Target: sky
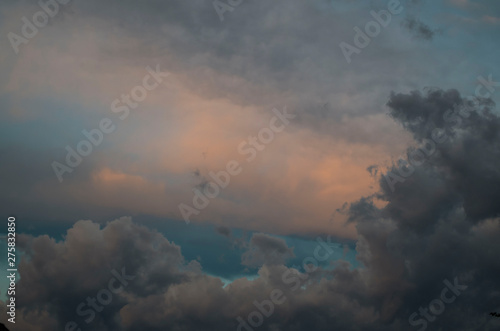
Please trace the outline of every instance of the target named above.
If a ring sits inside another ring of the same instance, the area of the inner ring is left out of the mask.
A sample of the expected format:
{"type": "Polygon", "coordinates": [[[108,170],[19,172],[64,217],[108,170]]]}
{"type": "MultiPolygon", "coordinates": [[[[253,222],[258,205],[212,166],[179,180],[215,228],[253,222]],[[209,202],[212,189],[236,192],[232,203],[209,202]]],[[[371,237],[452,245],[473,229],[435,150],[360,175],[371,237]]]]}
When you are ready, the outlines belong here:
{"type": "Polygon", "coordinates": [[[305,330],[500,330],[500,260],[500,110],[500,67],[500,2],[493,0],[184,0],[36,0],[3,0],[0,5],[0,213],[5,225],[0,231],[0,321],[13,331],[222,330],[300,331],[305,330]],[[15,296],[9,295],[8,247],[8,231],[15,232],[15,296]],[[9,314],[11,297],[15,297],[15,319],[9,314]],[[15,218],[15,229],[11,231],[8,219],[15,218]]]}

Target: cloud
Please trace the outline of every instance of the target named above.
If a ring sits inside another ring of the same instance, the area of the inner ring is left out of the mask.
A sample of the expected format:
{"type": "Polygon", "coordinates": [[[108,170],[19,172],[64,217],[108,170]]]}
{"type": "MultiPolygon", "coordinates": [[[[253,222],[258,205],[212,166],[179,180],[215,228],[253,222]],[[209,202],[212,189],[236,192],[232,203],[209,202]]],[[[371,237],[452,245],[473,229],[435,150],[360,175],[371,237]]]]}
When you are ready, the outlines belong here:
{"type": "MultiPolygon", "coordinates": [[[[343,226],[344,218],[331,219],[332,212],[344,203],[374,192],[371,179],[364,169],[373,164],[382,162],[405,147],[409,136],[385,117],[383,105],[390,90],[415,88],[425,84],[441,85],[458,77],[473,77],[471,66],[459,63],[474,63],[474,58],[455,55],[451,60],[445,44],[435,45],[437,55],[431,65],[420,59],[425,46],[409,42],[406,34],[402,32],[398,17],[371,43],[356,66],[347,66],[337,44],[343,40],[352,40],[354,26],[363,26],[371,10],[383,10],[387,3],[377,2],[285,1],[258,4],[246,1],[221,24],[211,2],[198,1],[175,3],[156,0],[143,4],[132,1],[97,1],[73,2],[73,20],[56,21],[40,33],[15,57],[4,55],[0,99],[1,115],[11,129],[3,131],[15,147],[2,149],[6,161],[0,165],[0,175],[11,189],[0,193],[6,207],[38,220],[72,221],[83,218],[101,219],[123,215],[146,214],[182,220],[177,204],[190,202],[194,185],[205,186],[209,171],[218,171],[231,159],[240,156],[236,150],[241,141],[261,129],[272,108],[286,106],[298,116],[292,125],[263,152],[259,160],[247,167],[195,221],[280,234],[328,233],[338,236],[355,238],[355,228],[343,226]],[[116,121],[117,128],[60,186],[50,167],[51,161],[64,161],[66,145],[74,147],[83,137],[82,130],[91,130],[105,115],[116,121]],[[145,74],[145,67],[157,65],[172,73],[123,123],[110,109],[111,101],[132,89],[145,74]],[[198,183],[189,174],[199,169],[198,183]],[[8,116],[22,109],[21,119],[8,116]],[[26,203],[35,204],[30,210],[22,208],[26,203]]],[[[12,2],[0,8],[10,22],[2,27],[4,35],[11,29],[20,29],[20,18],[38,7],[37,1],[12,2]]],[[[479,45],[473,49],[481,54],[481,63],[488,66],[485,58],[495,53],[479,45]]],[[[459,31],[462,38],[466,38],[468,31],[459,31]]],[[[428,22],[427,14],[417,18],[428,22]]]]}
{"type": "Polygon", "coordinates": [[[97,317],[93,324],[96,330],[105,326],[112,330],[118,327],[112,318],[126,302],[126,297],[141,297],[160,292],[174,284],[182,282],[193,274],[199,272],[199,264],[194,261],[190,263],[185,262],[179,247],[169,242],[158,233],[132,223],[130,218],[121,218],[109,223],[102,230],[99,225],[90,221],[79,221],[70,229],[62,242],[58,242],[47,236],[34,237],[26,235],[19,235],[17,243],[19,249],[27,253],[18,267],[21,278],[18,282],[16,294],[20,324],[30,324],[30,315],[36,311],[44,311],[51,314],[36,322],[43,331],[52,327],[56,330],[69,321],[82,320],[76,313],[77,306],[88,297],[95,297],[100,289],[107,288],[109,280],[113,277],[112,270],[123,271],[128,275],[136,277],[97,317]]]}
{"type": "Polygon", "coordinates": [[[490,24],[496,25],[500,24],[500,17],[497,17],[488,15],[484,15],[482,19],[484,21],[490,24]]]}
{"type": "Polygon", "coordinates": [[[228,238],[232,237],[231,236],[231,229],[228,228],[223,226],[219,226],[221,227],[216,227],[216,229],[217,233],[222,235],[228,238]]]}
{"type": "Polygon", "coordinates": [[[256,233],[251,237],[248,249],[242,256],[242,264],[251,267],[259,267],[263,265],[283,265],[287,259],[295,257],[293,252],[293,248],[289,248],[284,240],[280,238],[276,238],[262,233],[256,233]]]}
{"type": "MultiPolygon", "coordinates": [[[[291,269],[279,264],[272,252],[278,252],[282,257],[292,255],[292,250],[286,246],[282,240],[262,234],[255,234],[249,247],[257,249],[257,256],[275,264],[262,266],[259,271],[260,277],[252,281],[242,278],[224,287],[220,279],[202,274],[199,263],[185,261],[178,246],[171,243],[157,232],[135,224],[127,217],[110,222],[102,228],[97,224],[90,221],[79,221],[69,230],[63,240],[57,241],[45,235],[36,237],[25,235],[18,236],[18,248],[25,252],[19,267],[20,280],[17,284],[17,315],[16,325],[25,330],[63,330],[67,322],[74,321],[82,327],[90,327],[94,330],[133,330],[139,328],[150,330],[162,330],[169,327],[181,330],[234,330],[237,325],[236,317],[241,316],[245,317],[255,309],[254,301],[263,301],[275,287],[281,289],[288,299],[286,305],[276,308],[276,313],[269,318],[270,325],[278,325],[284,320],[290,321],[282,327],[300,328],[309,323],[321,329],[328,326],[323,322],[332,306],[336,309],[334,321],[329,326],[348,325],[357,318],[373,320],[373,310],[361,307],[357,302],[342,295],[331,296],[342,287],[336,283],[320,284],[312,279],[309,290],[293,289],[290,281],[296,282],[291,269]],[[113,270],[123,270],[135,278],[119,293],[114,295],[112,302],[104,307],[88,325],[76,311],[78,305],[108,286],[113,270]],[[290,276],[285,283],[282,277],[286,272],[290,276]]],[[[320,277],[322,273],[338,274],[350,282],[360,278],[347,276],[357,274],[346,265],[330,272],[319,269],[314,277],[320,277]]]]}
{"type": "Polygon", "coordinates": [[[440,30],[435,30],[420,20],[415,18],[408,18],[402,23],[404,27],[410,31],[416,38],[428,40],[432,40],[434,37],[439,31],[440,30]]]}
{"type": "MultiPolygon", "coordinates": [[[[408,316],[439,295],[444,280],[456,279],[469,288],[431,324],[436,328],[459,330],[496,329],[500,324],[487,318],[486,313],[499,310],[500,180],[499,119],[490,100],[468,100],[457,90],[432,89],[422,92],[413,90],[425,85],[446,86],[457,81],[461,90],[468,87],[463,77],[477,77],[475,62],[481,58],[481,67],[496,69],[496,15],[497,1],[485,1],[488,6],[461,0],[448,2],[474,11],[472,16],[489,24],[477,24],[472,31],[456,23],[448,36],[451,41],[433,45],[433,61],[421,61],[429,44],[412,43],[394,22],[362,53],[363,61],[347,67],[337,45],[343,40],[352,40],[353,27],[365,24],[371,10],[380,10],[378,3],[315,1],[243,2],[221,25],[211,1],[90,1],[74,2],[72,19],[55,22],[21,50],[19,58],[2,51],[0,105],[6,138],[1,143],[2,212],[20,211],[21,219],[41,220],[39,229],[55,220],[94,219],[75,223],[62,239],[20,234],[17,247],[25,253],[19,268],[17,327],[21,330],[63,330],[68,320],[86,324],[75,310],[80,303],[107,286],[113,270],[125,270],[136,277],[92,322],[91,330],[235,330],[238,317],[246,318],[275,289],[281,289],[288,300],[266,319],[263,330],[370,330],[391,331],[409,329],[408,316]],[[240,278],[224,287],[220,279],[207,275],[197,261],[186,261],[180,247],[158,232],[122,218],[101,226],[94,222],[110,215],[148,214],[176,219],[177,203],[193,198],[191,189],[233,158],[239,142],[262,127],[273,107],[287,105],[298,118],[255,163],[249,165],[207,209],[200,221],[220,225],[218,232],[242,246],[227,229],[228,225],[273,233],[330,233],[355,239],[360,269],[338,260],[335,267],[305,275],[283,264],[295,253],[283,240],[264,233],[254,234],[240,260],[245,266],[258,268],[258,279],[240,278]],[[81,130],[91,128],[106,114],[113,99],[132,88],[144,74],[144,66],[157,64],[173,73],[163,89],[157,92],[90,158],[62,186],[55,182],[49,165],[55,157],[64,158],[64,147],[81,139],[81,130]],[[429,138],[435,128],[443,131],[448,138],[394,193],[388,188],[381,163],[393,153],[405,147],[407,139],[416,145],[429,138]],[[387,105],[389,114],[402,129],[388,121],[381,106],[391,89],[405,92],[392,94],[387,105]],[[453,111],[461,107],[473,107],[468,117],[454,117],[453,111]],[[333,223],[330,214],[346,201],[350,201],[333,223]],[[380,190],[369,188],[371,176],[380,179],[380,190]],[[295,276],[309,278],[294,290],[295,276]],[[465,55],[456,46],[471,45],[465,55]]],[[[37,6],[37,0],[16,2],[1,5],[3,35],[20,27],[20,18],[37,6]]],[[[437,31],[426,24],[432,16],[444,15],[447,23],[454,23],[443,10],[428,6],[429,14],[408,19],[403,25],[414,35],[431,41],[437,31]]]]}
{"type": "MultiPolygon", "coordinates": [[[[443,208],[448,209],[450,205],[462,206],[469,220],[480,221],[490,217],[499,217],[500,207],[494,201],[500,198],[500,188],[498,184],[500,172],[494,165],[500,162],[500,150],[498,145],[500,125],[500,119],[493,111],[494,103],[489,99],[476,98],[474,101],[463,97],[455,90],[444,91],[439,89],[433,89],[423,95],[418,92],[407,94],[393,94],[388,104],[393,118],[409,131],[417,142],[432,138],[434,129],[442,130],[447,140],[436,146],[437,150],[423,166],[417,168],[415,174],[408,182],[402,183],[401,188],[407,195],[401,196],[397,193],[394,199],[402,199],[396,203],[387,205],[388,210],[393,208],[402,209],[402,203],[409,202],[409,197],[418,198],[421,208],[411,208],[415,210],[407,212],[416,215],[416,210],[423,218],[422,223],[431,222],[438,214],[426,215],[425,213],[431,211],[430,205],[436,206],[435,214],[443,208]],[[465,117],[457,115],[466,108],[469,115],[465,117]]],[[[382,180],[381,185],[386,191],[387,185],[382,180]]],[[[384,194],[389,195],[385,190],[384,194]]]]}
{"type": "Polygon", "coordinates": [[[364,268],[354,269],[346,262],[338,261],[334,270],[318,269],[310,275],[302,274],[281,264],[288,257],[293,256],[293,250],[281,239],[260,233],[254,234],[242,259],[250,265],[261,265],[258,279],[237,279],[225,287],[220,279],[203,274],[199,263],[185,261],[178,246],[173,244],[157,232],[135,224],[128,218],[115,220],[102,227],[90,221],[78,221],[59,242],[46,236],[19,235],[18,246],[25,254],[18,268],[21,278],[18,284],[18,324],[28,330],[61,330],[69,320],[87,326],[75,311],[78,304],[105,288],[111,276],[110,270],[125,268],[127,273],[136,277],[91,323],[93,330],[133,330],[139,328],[155,331],[169,327],[181,330],[234,330],[237,326],[236,317],[247,318],[256,308],[253,302],[263,302],[274,289],[281,289],[286,299],[265,321],[264,327],[294,330],[310,327],[316,330],[395,330],[408,329],[408,318],[411,313],[437,296],[442,288],[442,280],[456,277],[469,288],[432,324],[437,327],[449,325],[457,330],[471,330],[479,323],[493,327],[494,323],[485,318],[485,312],[498,310],[499,289],[494,286],[499,265],[496,253],[500,248],[497,238],[500,233],[500,218],[489,218],[481,222],[470,222],[463,213],[463,209],[449,205],[448,211],[431,215],[433,226],[425,232],[405,221],[407,215],[394,211],[394,204],[405,205],[400,202],[406,198],[401,194],[400,200],[391,200],[392,208],[376,208],[369,198],[353,203],[349,212],[358,229],[357,255],[364,268]]]}
{"type": "Polygon", "coordinates": [[[500,245],[491,238],[500,232],[500,210],[496,202],[500,197],[500,172],[495,165],[500,163],[500,149],[498,133],[500,128],[500,120],[493,110],[494,104],[488,99],[472,99],[461,96],[456,90],[431,89],[426,92],[394,93],[388,103],[392,117],[414,136],[416,143],[428,139],[435,128],[443,130],[448,138],[446,142],[437,145],[437,151],[423,164],[415,168],[415,173],[391,192],[384,177],[380,177],[381,194],[362,199],[350,205],[349,214],[350,220],[356,223],[360,239],[357,246],[358,258],[366,265],[377,282],[376,290],[387,295],[391,293],[392,299],[384,304],[382,311],[393,320],[406,317],[437,296],[443,280],[456,277],[469,286],[460,298],[432,323],[433,327],[457,328],[461,330],[472,330],[478,325],[496,325],[484,317],[485,312],[498,306],[499,289],[494,280],[500,264],[490,252],[499,251],[500,245]],[[377,208],[373,202],[376,198],[387,202],[383,208],[377,208]],[[456,114],[467,106],[469,116],[461,117],[456,114]]]}

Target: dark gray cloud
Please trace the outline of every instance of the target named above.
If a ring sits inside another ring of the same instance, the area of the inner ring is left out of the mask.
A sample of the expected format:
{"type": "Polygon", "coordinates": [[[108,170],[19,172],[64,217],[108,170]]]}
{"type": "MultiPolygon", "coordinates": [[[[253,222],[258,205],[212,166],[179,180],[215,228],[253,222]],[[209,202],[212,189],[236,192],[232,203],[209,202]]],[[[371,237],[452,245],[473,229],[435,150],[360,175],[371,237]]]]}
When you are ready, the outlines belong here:
{"type": "Polygon", "coordinates": [[[433,29],[428,25],[418,19],[413,17],[408,17],[402,24],[405,28],[409,30],[416,38],[428,40],[432,40],[437,33],[439,33],[439,29],[433,29]]]}
{"type": "MultiPolygon", "coordinates": [[[[412,198],[423,202],[422,208],[411,207],[421,212],[418,217],[415,212],[409,212],[414,216],[406,219],[422,224],[428,222],[438,214],[443,208],[447,209],[452,205],[460,205],[470,220],[479,221],[500,215],[500,207],[497,202],[500,198],[500,170],[495,165],[500,163],[499,134],[500,120],[492,109],[494,105],[491,100],[479,98],[472,99],[463,97],[455,90],[445,91],[433,88],[424,95],[418,92],[407,94],[393,94],[388,104],[393,118],[412,134],[417,142],[421,143],[426,139],[431,140],[436,129],[441,131],[446,141],[436,144],[436,151],[421,167],[417,167],[414,175],[399,187],[405,194],[396,194],[393,198],[398,199],[397,203],[388,206],[387,211],[393,207],[400,210],[404,204],[413,204],[412,198]],[[426,215],[427,212],[432,212],[432,215],[426,215]]],[[[386,184],[383,180],[381,184],[386,195],[390,195],[386,184]]]]}
{"type": "Polygon", "coordinates": [[[248,249],[242,256],[242,264],[251,267],[259,267],[263,265],[283,265],[286,260],[294,257],[293,248],[289,248],[283,239],[274,237],[261,233],[256,233],[251,237],[248,249]]]}
{"type": "Polygon", "coordinates": [[[231,237],[231,229],[228,228],[223,226],[218,226],[220,227],[216,227],[216,229],[217,233],[229,238],[231,237]]]}
{"type": "Polygon", "coordinates": [[[500,172],[495,165],[500,163],[500,147],[498,133],[500,129],[500,119],[494,113],[492,100],[464,98],[455,90],[431,89],[424,93],[393,94],[388,104],[392,117],[414,136],[415,141],[419,143],[430,138],[434,129],[439,128],[449,139],[436,146],[436,151],[421,165],[415,168],[415,173],[398,186],[394,192],[390,190],[384,177],[380,179],[381,191],[377,198],[387,201],[387,206],[378,209],[372,202],[372,197],[365,198],[350,206],[350,220],[356,222],[358,231],[366,243],[358,242],[359,258],[367,265],[379,261],[372,267],[383,275],[398,274],[390,286],[400,301],[395,316],[407,316],[436,297],[443,280],[458,277],[468,288],[459,299],[432,323],[432,327],[438,327],[468,330],[479,328],[491,330],[499,326],[485,316],[485,312],[498,307],[499,287],[495,279],[500,269],[500,264],[491,252],[500,251],[499,243],[492,239],[500,233],[500,210],[497,202],[500,198],[500,172]],[[466,116],[458,116],[466,108],[466,116]]]}

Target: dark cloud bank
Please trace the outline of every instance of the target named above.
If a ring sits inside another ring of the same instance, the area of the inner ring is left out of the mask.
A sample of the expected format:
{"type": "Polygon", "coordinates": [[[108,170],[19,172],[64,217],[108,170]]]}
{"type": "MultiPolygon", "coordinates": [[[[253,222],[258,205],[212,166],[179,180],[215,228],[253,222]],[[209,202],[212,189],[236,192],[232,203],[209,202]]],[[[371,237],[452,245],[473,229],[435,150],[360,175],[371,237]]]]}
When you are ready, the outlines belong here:
{"type": "Polygon", "coordinates": [[[273,289],[280,289],[286,298],[256,330],[425,330],[424,326],[434,330],[499,330],[500,322],[488,313],[500,310],[500,239],[499,215],[500,211],[500,119],[490,110],[494,105],[488,100],[467,101],[457,91],[433,89],[425,93],[393,94],[388,104],[392,117],[411,133],[418,143],[427,138],[435,128],[443,129],[449,139],[437,146],[437,151],[391,192],[382,176],[380,180],[381,191],[375,197],[364,197],[348,207],[350,222],[355,222],[359,234],[356,249],[364,268],[354,269],[346,262],[339,261],[333,270],[318,269],[309,276],[302,287],[282,279],[283,274],[294,275],[283,263],[294,254],[284,241],[261,234],[254,234],[241,261],[246,265],[261,265],[259,278],[254,280],[240,279],[225,287],[219,279],[203,273],[198,261],[185,261],[178,246],[170,242],[161,234],[122,218],[109,223],[103,228],[90,221],[79,221],[68,232],[63,241],[57,242],[47,236],[19,235],[17,246],[25,252],[19,268],[17,322],[13,330],[62,330],[72,320],[83,330],[237,330],[239,317],[246,320],[251,312],[256,311],[254,303],[269,299],[273,289]],[[78,316],[75,309],[89,297],[96,297],[100,290],[110,288],[110,280],[123,272],[131,278],[87,325],[84,319],[91,315],[78,316]],[[429,303],[441,298],[446,284],[460,284],[460,289],[448,290],[445,297],[454,297],[436,317],[431,311],[442,310],[438,302],[429,310],[429,303]],[[459,109],[469,105],[468,116],[444,121],[445,112],[459,109]],[[372,202],[375,198],[386,200],[387,206],[379,208],[372,202]],[[415,325],[410,325],[409,318],[413,313],[415,325]],[[419,314],[420,307],[427,309],[419,314]]]}

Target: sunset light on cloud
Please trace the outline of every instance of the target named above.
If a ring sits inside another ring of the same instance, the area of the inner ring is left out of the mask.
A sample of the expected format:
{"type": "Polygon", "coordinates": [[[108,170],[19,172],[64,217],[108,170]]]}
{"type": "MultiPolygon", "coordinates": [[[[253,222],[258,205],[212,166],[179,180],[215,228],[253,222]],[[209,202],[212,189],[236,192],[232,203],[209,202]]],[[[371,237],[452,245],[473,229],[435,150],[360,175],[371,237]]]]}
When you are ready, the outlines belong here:
{"type": "Polygon", "coordinates": [[[246,330],[496,330],[500,328],[499,245],[500,226],[500,136],[498,46],[500,7],[495,0],[252,1],[238,0],[134,0],[5,0],[0,5],[2,45],[0,52],[1,207],[4,224],[0,240],[4,257],[0,265],[5,272],[0,283],[0,320],[10,331],[80,330],[246,330]]]}

